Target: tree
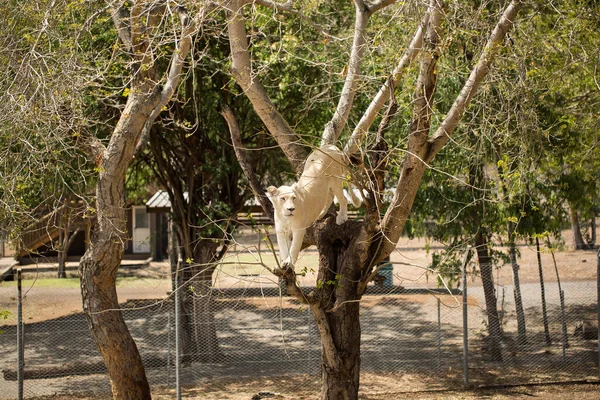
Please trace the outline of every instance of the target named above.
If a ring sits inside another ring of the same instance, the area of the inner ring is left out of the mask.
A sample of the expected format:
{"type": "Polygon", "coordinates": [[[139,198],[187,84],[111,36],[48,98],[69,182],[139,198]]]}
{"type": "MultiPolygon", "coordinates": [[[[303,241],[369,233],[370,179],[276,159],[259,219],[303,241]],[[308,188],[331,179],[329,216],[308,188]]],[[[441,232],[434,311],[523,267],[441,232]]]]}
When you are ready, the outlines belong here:
{"type": "Polygon", "coordinates": [[[5,77],[9,94],[6,106],[19,110],[27,129],[42,128],[32,143],[16,140],[8,150],[14,153],[24,146],[28,147],[30,157],[35,160],[37,144],[45,144],[42,160],[55,153],[48,143],[57,144],[54,148],[67,153],[69,162],[77,162],[67,149],[74,149],[85,154],[85,160],[94,166],[95,178],[87,183],[95,183],[95,199],[85,210],[96,223],[89,249],[80,261],[80,273],[83,308],[94,340],[107,366],[114,397],[125,399],[147,399],[151,395],[139,353],[125,325],[119,307],[115,285],[126,238],[124,185],[126,172],[138,144],[175,91],[195,33],[202,17],[201,8],[192,19],[181,5],[172,10],[168,2],[116,1],[83,3],[76,1],[41,2],[39,7],[22,7],[15,1],[5,7],[9,15],[15,15],[13,9],[26,14],[8,22],[8,28],[16,27],[18,34],[9,36],[3,55],[10,67],[5,77]],[[110,118],[104,121],[92,120],[102,101],[115,105],[117,118],[115,125],[110,118]],[[125,88],[114,90],[111,84],[121,78],[125,88]],[[159,60],[166,58],[171,60],[162,69],[159,60]],[[115,38],[120,39],[121,48],[113,48],[115,38]],[[126,103],[122,106],[117,100],[126,95],[126,103]],[[108,8],[111,18],[106,18],[103,13],[108,8]]]}
{"type": "MultiPolygon", "coordinates": [[[[273,270],[285,282],[288,293],[310,306],[321,337],[322,349],[322,398],[327,399],[354,399],[358,397],[360,358],[360,341],[359,302],[367,287],[380,268],[379,263],[394,250],[411,209],[423,174],[437,153],[445,146],[490,67],[495,55],[500,51],[505,36],[523,3],[514,0],[506,7],[458,96],[435,131],[430,133],[435,107],[434,96],[438,71],[437,62],[441,54],[443,3],[431,0],[422,22],[394,72],[376,95],[347,141],[344,150],[350,156],[360,153],[363,140],[382,107],[399,84],[401,76],[423,45],[421,63],[413,99],[413,109],[405,153],[400,166],[400,174],[391,204],[384,210],[378,209],[381,194],[370,189],[366,204],[366,214],[363,222],[353,221],[338,227],[332,219],[332,213],[316,224],[307,234],[306,242],[316,245],[319,252],[319,269],[316,288],[309,293],[297,285],[295,271],[291,268],[273,270]]],[[[307,152],[299,143],[297,134],[275,107],[255,70],[256,61],[252,60],[247,37],[244,6],[249,2],[232,0],[227,3],[226,10],[232,61],[231,71],[237,82],[253,104],[254,108],[296,170],[300,168],[307,152]]],[[[355,23],[353,41],[347,63],[344,82],[335,111],[321,134],[321,142],[327,144],[336,142],[349,122],[349,117],[360,79],[362,61],[370,45],[367,30],[369,19],[395,2],[383,1],[371,3],[355,0],[355,23]]],[[[256,2],[279,11],[295,11],[292,1],[281,4],[269,1],[256,2]]],[[[377,171],[384,171],[388,168],[378,164],[377,171]]]]}
{"type": "Polygon", "coordinates": [[[89,150],[99,172],[96,188],[96,227],[88,250],[81,259],[80,268],[81,285],[84,313],[88,321],[93,338],[107,366],[114,398],[127,399],[150,399],[150,391],[139,353],[128,331],[120,311],[116,291],[116,273],[121,261],[125,236],[125,201],[124,186],[126,171],[135,153],[136,147],[145,138],[155,119],[173,95],[178,85],[186,57],[192,47],[192,36],[195,32],[202,16],[201,11],[191,19],[183,6],[177,8],[181,26],[176,29],[178,36],[162,43],[161,36],[170,24],[162,21],[168,17],[166,4],[160,2],[146,5],[143,1],[130,4],[123,2],[109,2],[110,10],[123,50],[131,59],[130,82],[126,104],[106,146],[94,136],[86,137],[89,150]],[[165,72],[158,70],[157,59],[164,51],[171,51],[171,60],[165,72]]]}

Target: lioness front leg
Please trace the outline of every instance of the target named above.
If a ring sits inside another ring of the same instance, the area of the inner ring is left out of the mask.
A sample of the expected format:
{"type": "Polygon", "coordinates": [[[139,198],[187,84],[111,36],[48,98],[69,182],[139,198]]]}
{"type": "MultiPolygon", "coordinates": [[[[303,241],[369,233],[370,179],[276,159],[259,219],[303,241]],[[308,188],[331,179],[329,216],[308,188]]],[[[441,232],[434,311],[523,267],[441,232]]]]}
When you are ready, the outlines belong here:
{"type": "Polygon", "coordinates": [[[335,196],[338,200],[340,208],[336,218],[336,224],[340,225],[346,222],[348,218],[347,211],[347,201],[344,195],[342,185],[340,180],[339,184],[332,185],[331,189],[335,196]]]}
{"type": "Polygon", "coordinates": [[[280,261],[284,262],[289,259],[290,239],[289,232],[283,231],[276,231],[277,238],[277,242],[279,247],[280,261]]]}
{"type": "Polygon", "coordinates": [[[293,230],[292,236],[292,240],[291,245],[289,251],[289,255],[286,260],[283,261],[282,267],[294,266],[298,258],[299,253],[302,245],[306,230],[304,229],[293,230]]]}

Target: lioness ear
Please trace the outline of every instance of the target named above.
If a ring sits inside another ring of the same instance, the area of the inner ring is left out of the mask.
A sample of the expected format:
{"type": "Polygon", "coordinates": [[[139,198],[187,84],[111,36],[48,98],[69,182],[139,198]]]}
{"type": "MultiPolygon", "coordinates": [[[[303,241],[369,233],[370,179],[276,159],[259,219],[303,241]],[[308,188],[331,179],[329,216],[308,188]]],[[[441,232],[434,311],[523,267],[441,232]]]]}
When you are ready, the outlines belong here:
{"type": "Polygon", "coordinates": [[[273,186],[269,186],[267,189],[267,191],[266,195],[273,204],[274,200],[273,197],[274,197],[278,194],[278,190],[277,188],[273,186]]]}

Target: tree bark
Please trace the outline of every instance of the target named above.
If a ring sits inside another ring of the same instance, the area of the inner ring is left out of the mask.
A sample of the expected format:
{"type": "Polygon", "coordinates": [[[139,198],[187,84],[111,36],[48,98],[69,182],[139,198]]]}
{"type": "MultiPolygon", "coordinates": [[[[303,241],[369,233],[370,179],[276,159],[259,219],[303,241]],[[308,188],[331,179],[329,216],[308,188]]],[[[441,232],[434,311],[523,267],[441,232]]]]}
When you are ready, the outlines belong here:
{"type": "Polygon", "coordinates": [[[484,293],[488,326],[489,340],[489,355],[493,361],[502,361],[501,342],[502,330],[497,308],[497,300],[493,277],[493,269],[489,252],[487,238],[482,228],[477,233],[475,239],[475,245],[477,253],[480,272],[484,293]]]}
{"type": "Polygon", "coordinates": [[[541,299],[542,303],[543,321],[545,337],[546,344],[549,346],[553,343],[550,336],[547,312],[545,292],[545,283],[543,275],[539,238],[537,236],[535,239],[536,245],[538,268],[540,281],[541,299]]]}
{"type": "Polygon", "coordinates": [[[573,249],[577,250],[589,248],[585,242],[581,233],[581,230],[578,213],[573,204],[569,201],[569,212],[573,242],[573,249]]]}
{"type": "Polygon", "coordinates": [[[217,361],[221,355],[215,327],[213,303],[211,295],[212,285],[212,275],[216,266],[218,244],[208,240],[203,240],[196,244],[196,256],[194,260],[194,264],[186,265],[181,273],[183,280],[181,291],[183,345],[183,362],[204,362],[209,363],[217,361]]]}
{"type": "Polygon", "coordinates": [[[517,317],[518,333],[518,344],[527,344],[526,322],[522,299],[521,293],[519,272],[520,266],[518,265],[516,253],[516,245],[514,241],[513,224],[509,223],[508,233],[509,239],[509,250],[511,263],[513,282],[513,289],[515,304],[515,309],[517,317]]]}
{"type": "Polygon", "coordinates": [[[361,335],[359,314],[361,293],[359,287],[361,272],[367,264],[365,240],[366,232],[360,225],[347,223],[339,230],[332,217],[318,228],[317,247],[319,251],[319,269],[316,297],[317,301],[310,306],[321,337],[322,349],[322,400],[354,400],[358,398],[360,371],[360,339],[361,335]]]}
{"type": "Polygon", "coordinates": [[[91,240],[90,246],[82,258],[79,270],[84,314],[88,322],[93,339],[107,367],[114,399],[139,400],[150,398],[150,390],[140,355],[121,314],[116,291],[116,276],[122,258],[127,229],[126,224],[124,184],[126,171],[134,152],[137,140],[156,100],[150,93],[146,95],[138,94],[131,95],[121,118],[114,131],[108,146],[102,155],[96,191],[96,210],[98,223],[91,240]]]}
{"type": "MultiPolygon", "coordinates": [[[[359,302],[355,301],[344,305],[335,311],[326,315],[327,323],[331,329],[330,331],[331,339],[335,345],[336,358],[333,362],[322,356],[322,400],[357,400],[360,381],[360,338],[361,334],[359,314],[360,309],[359,302]]],[[[322,341],[322,346],[326,345],[327,341],[322,341]]],[[[323,354],[327,353],[323,349],[323,354]]]]}

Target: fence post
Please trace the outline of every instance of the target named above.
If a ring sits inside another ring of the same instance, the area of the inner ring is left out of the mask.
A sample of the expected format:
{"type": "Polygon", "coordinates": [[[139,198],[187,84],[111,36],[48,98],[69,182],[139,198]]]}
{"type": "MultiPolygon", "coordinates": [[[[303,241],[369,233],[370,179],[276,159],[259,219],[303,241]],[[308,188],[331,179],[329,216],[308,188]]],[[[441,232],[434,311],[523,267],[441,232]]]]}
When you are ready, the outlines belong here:
{"type": "Polygon", "coordinates": [[[561,290],[559,294],[560,296],[561,317],[562,333],[562,353],[563,359],[566,358],[566,348],[569,346],[568,341],[568,337],[566,321],[565,311],[564,290],[561,290]]]}
{"type": "Polygon", "coordinates": [[[462,267],[462,301],[463,305],[462,309],[463,313],[463,373],[464,387],[468,389],[469,383],[469,363],[468,340],[468,310],[467,303],[468,299],[467,288],[467,275],[466,270],[469,259],[470,258],[471,248],[469,247],[466,252],[462,267]]]}
{"type": "Polygon", "coordinates": [[[171,376],[171,364],[170,366],[171,360],[171,352],[172,350],[171,345],[172,347],[171,340],[171,332],[172,327],[171,316],[171,310],[168,310],[167,315],[167,381],[166,383],[168,387],[170,386],[171,382],[170,380],[171,376]]]}
{"type": "Polygon", "coordinates": [[[597,347],[598,355],[598,378],[600,381],[600,247],[597,254],[597,316],[598,338],[598,349],[597,347]]]}
{"type": "Polygon", "coordinates": [[[18,400],[23,400],[24,360],[24,345],[22,309],[22,270],[20,267],[17,271],[17,362],[18,400]]]}
{"type": "Polygon", "coordinates": [[[179,275],[182,268],[183,262],[181,258],[177,262],[177,268],[175,280],[175,363],[176,397],[177,400],[181,400],[180,370],[180,331],[179,298],[180,280],[179,275]]]}
{"type": "Polygon", "coordinates": [[[437,301],[437,323],[438,321],[437,330],[437,345],[438,365],[438,369],[441,369],[442,360],[441,347],[441,302],[438,296],[437,301]]]}

